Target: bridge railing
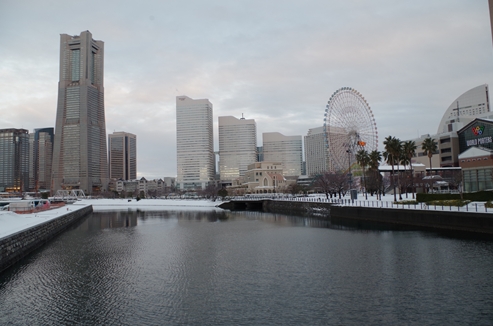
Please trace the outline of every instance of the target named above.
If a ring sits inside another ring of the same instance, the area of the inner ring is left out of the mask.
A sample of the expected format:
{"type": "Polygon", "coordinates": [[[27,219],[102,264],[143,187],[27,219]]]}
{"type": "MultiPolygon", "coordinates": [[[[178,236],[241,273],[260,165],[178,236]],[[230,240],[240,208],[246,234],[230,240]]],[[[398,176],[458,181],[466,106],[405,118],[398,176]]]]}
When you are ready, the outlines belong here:
{"type": "Polygon", "coordinates": [[[377,200],[354,200],[347,198],[334,198],[312,197],[281,196],[249,197],[245,197],[241,196],[228,198],[231,200],[238,201],[251,201],[270,200],[300,202],[328,203],[336,205],[356,207],[383,208],[403,209],[424,210],[449,211],[455,211],[476,213],[493,213],[493,208],[488,209],[484,202],[475,202],[467,204],[463,206],[433,205],[428,205],[425,203],[397,203],[393,201],[377,200]]]}

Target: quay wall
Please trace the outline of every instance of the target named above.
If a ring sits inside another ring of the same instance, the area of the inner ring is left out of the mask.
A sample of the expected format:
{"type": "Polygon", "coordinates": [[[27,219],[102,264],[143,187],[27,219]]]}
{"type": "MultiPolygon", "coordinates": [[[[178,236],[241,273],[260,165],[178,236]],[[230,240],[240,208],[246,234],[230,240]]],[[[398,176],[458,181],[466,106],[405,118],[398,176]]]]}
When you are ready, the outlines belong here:
{"type": "MultiPolygon", "coordinates": [[[[493,234],[493,214],[484,213],[412,209],[347,206],[342,206],[321,202],[284,201],[268,200],[263,200],[261,205],[256,205],[266,212],[299,215],[333,220],[348,220],[390,224],[397,225],[415,227],[434,230],[449,230],[473,233],[481,233],[489,236],[493,234]]],[[[237,207],[238,205],[231,205],[228,207],[237,207]]]]}
{"type": "Polygon", "coordinates": [[[493,214],[468,212],[427,210],[388,208],[353,207],[343,206],[331,206],[330,218],[339,218],[373,222],[411,226],[432,229],[462,231],[493,235],[493,214]]]}
{"type": "Polygon", "coordinates": [[[68,212],[57,218],[49,220],[45,222],[2,238],[0,238],[0,273],[45,244],[54,238],[71,225],[83,218],[85,216],[93,211],[92,205],[89,205],[73,211],[68,212]]]}

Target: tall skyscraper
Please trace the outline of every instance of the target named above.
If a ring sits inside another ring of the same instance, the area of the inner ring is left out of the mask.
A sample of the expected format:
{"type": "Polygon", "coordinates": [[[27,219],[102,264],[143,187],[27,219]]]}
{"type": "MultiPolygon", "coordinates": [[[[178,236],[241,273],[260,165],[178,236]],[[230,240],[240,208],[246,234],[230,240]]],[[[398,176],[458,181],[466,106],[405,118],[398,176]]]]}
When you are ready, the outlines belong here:
{"type": "Polygon", "coordinates": [[[52,191],[63,189],[80,189],[89,194],[98,192],[106,189],[108,181],[107,153],[105,123],[103,78],[104,62],[104,43],[93,39],[90,31],[84,31],[79,36],[61,35],[60,52],[60,71],[58,91],[58,101],[56,121],[53,162],[52,191]]]}
{"type": "Polygon", "coordinates": [[[30,145],[29,154],[29,188],[31,191],[46,190],[50,190],[51,184],[53,152],[54,134],[54,128],[40,128],[34,130],[34,133],[29,134],[30,139],[29,140],[30,145]]]}
{"type": "Polygon", "coordinates": [[[219,132],[219,168],[220,178],[221,182],[234,180],[244,175],[247,170],[249,164],[257,162],[256,125],[255,120],[242,118],[238,119],[232,116],[224,116],[218,118],[219,132]]]}
{"type": "Polygon", "coordinates": [[[29,134],[28,130],[22,129],[0,129],[0,192],[23,192],[28,190],[29,182],[29,134]]]}
{"type": "Polygon", "coordinates": [[[176,96],[176,103],[177,161],[177,187],[182,190],[187,189],[204,189],[214,180],[215,170],[215,165],[213,145],[213,107],[208,99],[202,99],[194,100],[186,96],[176,96]]]}
{"type": "Polygon", "coordinates": [[[281,162],[282,164],[284,176],[300,176],[302,173],[302,136],[286,136],[277,132],[270,132],[268,133],[263,133],[263,149],[264,161],[273,162],[281,162]]]}
{"type": "Polygon", "coordinates": [[[321,127],[309,129],[307,134],[304,138],[304,147],[306,167],[306,174],[310,176],[320,174],[326,172],[328,169],[328,155],[327,148],[325,142],[324,129],[322,125],[321,127]]]}
{"type": "Polygon", "coordinates": [[[136,135],[125,132],[115,132],[112,134],[108,135],[109,159],[109,175],[111,179],[133,180],[137,178],[136,141],[136,135]]]}

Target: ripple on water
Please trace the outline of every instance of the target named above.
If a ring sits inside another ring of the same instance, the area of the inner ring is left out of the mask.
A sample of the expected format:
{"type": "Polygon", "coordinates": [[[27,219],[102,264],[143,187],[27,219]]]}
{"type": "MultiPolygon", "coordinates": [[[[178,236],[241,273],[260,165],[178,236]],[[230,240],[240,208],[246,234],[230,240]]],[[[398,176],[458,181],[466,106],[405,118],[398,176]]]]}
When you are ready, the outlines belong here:
{"type": "Polygon", "coordinates": [[[217,217],[198,212],[117,212],[95,214],[75,229],[67,232],[0,278],[0,324],[163,325],[222,325],[381,324],[456,324],[466,319],[477,325],[493,320],[493,245],[489,242],[443,238],[433,234],[416,232],[388,232],[365,230],[329,229],[327,224],[282,215],[229,213],[229,220],[218,221],[217,217]]]}

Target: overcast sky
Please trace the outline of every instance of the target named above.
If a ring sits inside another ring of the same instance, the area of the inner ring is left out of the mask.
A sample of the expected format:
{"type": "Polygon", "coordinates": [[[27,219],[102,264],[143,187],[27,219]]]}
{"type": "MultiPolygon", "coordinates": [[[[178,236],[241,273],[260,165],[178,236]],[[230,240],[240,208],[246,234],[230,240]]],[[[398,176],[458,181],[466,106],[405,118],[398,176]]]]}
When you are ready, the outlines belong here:
{"type": "Polygon", "coordinates": [[[436,133],[441,117],[450,104],[465,91],[482,84],[491,84],[493,75],[493,48],[487,0],[329,0],[167,1],[135,1],[0,0],[0,128],[23,128],[30,129],[55,126],[59,69],[60,34],[78,35],[88,29],[95,39],[105,41],[105,107],[107,132],[124,131],[136,134],[138,146],[138,177],[153,178],[176,175],[176,156],[175,97],[181,94],[196,99],[206,98],[213,102],[215,150],[217,150],[217,117],[228,115],[256,120],[258,145],[262,145],[262,133],[276,131],[288,135],[306,135],[308,129],[322,126],[325,107],[330,96],[341,87],[352,87],[364,96],[374,113],[381,151],[384,137],[391,135],[403,140],[436,133]]]}

